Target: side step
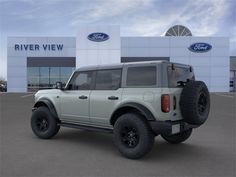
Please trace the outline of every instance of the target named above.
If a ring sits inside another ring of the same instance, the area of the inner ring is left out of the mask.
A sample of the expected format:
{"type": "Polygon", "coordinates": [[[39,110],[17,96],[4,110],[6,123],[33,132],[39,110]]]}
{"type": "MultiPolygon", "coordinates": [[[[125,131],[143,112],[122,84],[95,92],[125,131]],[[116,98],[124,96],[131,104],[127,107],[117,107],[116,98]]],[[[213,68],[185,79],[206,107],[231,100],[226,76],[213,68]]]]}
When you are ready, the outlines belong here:
{"type": "Polygon", "coordinates": [[[68,123],[62,122],[58,124],[60,125],[60,126],[72,128],[82,129],[84,130],[95,131],[105,133],[113,133],[113,130],[111,129],[106,128],[94,127],[83,125],[68,123]]]}

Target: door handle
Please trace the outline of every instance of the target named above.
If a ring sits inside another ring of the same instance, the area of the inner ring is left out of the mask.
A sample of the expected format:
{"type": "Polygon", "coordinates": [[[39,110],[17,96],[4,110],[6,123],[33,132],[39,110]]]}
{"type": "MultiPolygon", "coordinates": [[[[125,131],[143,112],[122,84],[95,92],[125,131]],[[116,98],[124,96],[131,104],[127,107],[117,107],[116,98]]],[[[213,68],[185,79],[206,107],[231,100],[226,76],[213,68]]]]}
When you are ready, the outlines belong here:
{"type": "Polygon", "coordinates": [[[118,100],[120,98],[115,96],[111,96],[107,98],[110,100],[118,100]]]}
{"type": "Polygon", "coordinates": [[[79,99],[87,99],[88,97],[84,95],[80,96],[79,95],[79,99]]]}

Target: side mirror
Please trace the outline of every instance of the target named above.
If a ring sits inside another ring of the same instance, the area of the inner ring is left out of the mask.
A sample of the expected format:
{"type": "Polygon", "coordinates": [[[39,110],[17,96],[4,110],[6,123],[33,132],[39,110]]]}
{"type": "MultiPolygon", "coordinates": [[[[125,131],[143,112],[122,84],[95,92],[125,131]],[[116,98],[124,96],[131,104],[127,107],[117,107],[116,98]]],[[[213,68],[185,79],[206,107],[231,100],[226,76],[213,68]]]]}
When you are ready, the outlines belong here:
{"type": "Polygon", "coordinates": [[[56,82],[56,87],[54,88],[62,90],[63,89],[62,86],[62,82],[56,82]]]}

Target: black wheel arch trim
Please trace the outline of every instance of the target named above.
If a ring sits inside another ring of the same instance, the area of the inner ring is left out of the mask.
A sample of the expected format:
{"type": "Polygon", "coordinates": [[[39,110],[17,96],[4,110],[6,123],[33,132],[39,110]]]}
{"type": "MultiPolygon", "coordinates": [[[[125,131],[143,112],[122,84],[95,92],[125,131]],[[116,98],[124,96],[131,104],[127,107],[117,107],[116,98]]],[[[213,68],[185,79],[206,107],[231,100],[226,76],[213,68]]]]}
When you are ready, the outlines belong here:
{"type": "Polygon", "coordinates": [[[46,105],[52,114],[55,118],[58,118],[58,115],[53,103],[52,102],[52,101],[46,98],[41,98],[43,99],[39,99],[34,105],[33,109],[32,109],[33,111],[37,109],[37,108],[41,106],[46,105]]]}
{"type": "Polygon", "coordinates": [[[116,121],[118,117],[114,116],[121,110],[127,108],[132,108],[137,110],[149,121],[155,121],[156,119],[153,115],[151,111],[143,105],[138,103],[132,102],[128,103],[126,103],[119,106],[112,114],[110,118],[110,124],[113,125],[115,121],[116,121]]]}

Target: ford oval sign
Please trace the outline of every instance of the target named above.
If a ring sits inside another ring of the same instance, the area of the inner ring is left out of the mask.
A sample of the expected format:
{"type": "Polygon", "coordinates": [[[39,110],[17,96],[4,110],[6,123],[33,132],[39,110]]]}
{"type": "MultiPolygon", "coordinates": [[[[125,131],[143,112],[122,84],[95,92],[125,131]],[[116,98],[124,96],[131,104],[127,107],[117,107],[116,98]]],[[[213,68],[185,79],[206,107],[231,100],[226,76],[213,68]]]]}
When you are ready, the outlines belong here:
{"type": "Polygon", "coordinates": [[[105,41],[109,39],[109,35],[105,34],[106,33],[97,32],[96,33],[92,33],[88,35],[88,39],[95,42],[101,42],[105,41]]]}
{"type": "Polygon", "coordinates": [[[195,43],[190,46],[189,49],[190,51],[199,53],[208,52],[210,49],[211,51],[212,46],[209,44],[202,42],[198,42],[200,43],[195,43]]]}

